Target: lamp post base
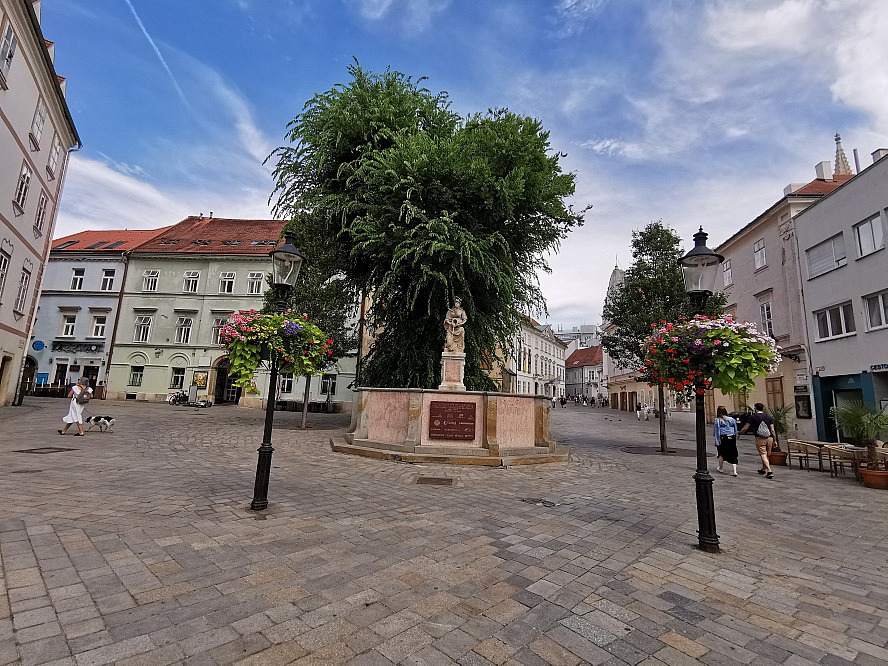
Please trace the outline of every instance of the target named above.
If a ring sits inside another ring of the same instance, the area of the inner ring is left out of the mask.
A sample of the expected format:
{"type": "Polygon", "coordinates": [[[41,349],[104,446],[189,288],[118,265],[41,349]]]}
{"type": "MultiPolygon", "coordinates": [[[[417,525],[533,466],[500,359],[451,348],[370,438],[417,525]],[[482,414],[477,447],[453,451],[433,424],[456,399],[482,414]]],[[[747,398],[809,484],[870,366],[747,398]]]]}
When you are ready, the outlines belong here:
{"type": "Polygon", "coordinates": [[[712,488],[713,482],[712,476],[705,469],[696,471],[694,476],[698,517],[698,544],[700,549],[706,552],[715,553],[720,552],[719,539],[716,529],[713,492],[712,488]]]}

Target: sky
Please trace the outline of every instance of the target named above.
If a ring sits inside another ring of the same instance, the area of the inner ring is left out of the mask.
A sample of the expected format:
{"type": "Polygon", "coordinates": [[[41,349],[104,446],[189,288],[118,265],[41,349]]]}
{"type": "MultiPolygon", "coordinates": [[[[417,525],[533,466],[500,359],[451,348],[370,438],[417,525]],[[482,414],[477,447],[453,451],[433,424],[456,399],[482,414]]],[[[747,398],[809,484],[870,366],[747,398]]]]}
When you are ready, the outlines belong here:
{"type": "Polygon", "coordinates": [[[56,70],[67,79],[67,99],[84,148],[72,154],[56,226],[56,238],[86,229],[163,227],[200,213],[236,218],[270,218],[271,165],[262,163],[274,148],[285,144],[285,127],[313,95],[348,81],[347,68],[355,59],[372,72],[390,68],[425,80],[430,91],[447,91],[454,110],[462,115],[500,108],[541,119],[565,170],[576,175],[575,207],[592,206],[584,220],[547,259],[553,272],[539,276],[549,313],[537,319],[563,327],[599,323],[610,271],[631,264],[631,233],[658,219],[674,229],[692,246],[691,235],[702,225],[713,248],[781,198],[786,184],[813,180],[815,163],[834,159],[836,131],[854,168],[852,149],[859,148],[861,169],[871,163],[870,152],[888,146],[888,12],[882,0],[352,0],[42,0],[42,26],[46,38],[54,41],[56,70]]]}

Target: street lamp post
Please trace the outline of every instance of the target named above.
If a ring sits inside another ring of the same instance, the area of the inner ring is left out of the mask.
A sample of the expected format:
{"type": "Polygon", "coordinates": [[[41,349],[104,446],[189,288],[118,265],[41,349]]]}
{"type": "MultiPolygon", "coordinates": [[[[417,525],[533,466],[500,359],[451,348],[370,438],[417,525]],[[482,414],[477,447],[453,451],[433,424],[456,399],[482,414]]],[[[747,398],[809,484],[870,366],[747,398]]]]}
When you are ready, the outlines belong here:
{"type": "MultiPolygon", "coordinates": [[[[256,511],[266,510],[268,503],[268,490],[273,449],[271,441],[276,400],[278,372],[278,352],[269,346],[268,350],[270,367],[270,373],[264,427],[263,440],[259,449],[253,497],[250,508],[256,511]]],[[[285,243],[271,252],[272,266],[272,294],[273,306],[276,312],[284,312],[287,293],[294,286],[305,256],[295,247],[291,234],[285,234],[285,243]]]]}
{"type": "MultiPolygon", "coordinates": [[[[707,469],[706,430],[704,403],[705,385],[699,380],[695,387],[697,468],[694,475],[698,518],[698,541],[700,549],[707,552],[719,552],[719,538],[716,531],[715,512],[712,486],[713,480],[707,469]]],[[[695,246],[679,260],[681,266],[685,284],[695,314],[703,314],[708,297],[713,293],[723,257],[706,247],[707,235],[701,228],[694,236],[695,246]]]]}

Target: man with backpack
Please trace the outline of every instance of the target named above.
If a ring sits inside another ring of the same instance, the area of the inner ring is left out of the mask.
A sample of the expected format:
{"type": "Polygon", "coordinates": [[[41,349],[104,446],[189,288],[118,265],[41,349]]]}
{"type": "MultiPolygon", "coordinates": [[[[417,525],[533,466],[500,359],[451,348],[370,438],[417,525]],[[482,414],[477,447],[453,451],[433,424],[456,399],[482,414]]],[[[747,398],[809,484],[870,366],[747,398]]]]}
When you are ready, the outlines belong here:
{"type": "Polygon", "coordinates": [[[773,418],[764,413],[764,405],[756,402],[754,406],[755,413],[750,416],[740,431],[741,435],[751,429],[755,436],[755,444],[762,461],[762,468],[757,471],[760,474],[771,480],[774,476],[768,460],[776,438],[776,434],[773,418]]]}

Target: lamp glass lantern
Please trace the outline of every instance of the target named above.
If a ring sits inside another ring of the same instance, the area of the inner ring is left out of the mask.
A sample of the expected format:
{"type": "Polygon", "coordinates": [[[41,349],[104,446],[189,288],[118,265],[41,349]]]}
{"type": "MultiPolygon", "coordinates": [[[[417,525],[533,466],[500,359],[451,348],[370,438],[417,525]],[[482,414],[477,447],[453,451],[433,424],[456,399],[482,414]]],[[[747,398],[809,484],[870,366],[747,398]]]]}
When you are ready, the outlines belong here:
{"type": "Polygon", "coordinates": [[[686,292],[692,295],[696,294],[708,296],[714,292],[716,284],[720,271],[720,264],[724,261],[724,257],[705,246],[708,236],[700,227],[699,231],[693,236],[695,243],[694,247],[679,260],[682,270],[686,292]]]}
{"type": "Polygon", "coordinates": [[[296,281],[305,257],[294,244],[292,235],[287,233],[284,244],[270,252],[272,263],[272,280],[274,285],[293,287],[296,281]]]}

